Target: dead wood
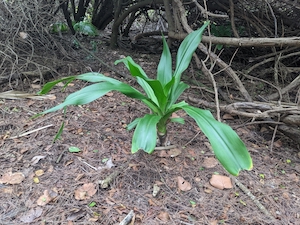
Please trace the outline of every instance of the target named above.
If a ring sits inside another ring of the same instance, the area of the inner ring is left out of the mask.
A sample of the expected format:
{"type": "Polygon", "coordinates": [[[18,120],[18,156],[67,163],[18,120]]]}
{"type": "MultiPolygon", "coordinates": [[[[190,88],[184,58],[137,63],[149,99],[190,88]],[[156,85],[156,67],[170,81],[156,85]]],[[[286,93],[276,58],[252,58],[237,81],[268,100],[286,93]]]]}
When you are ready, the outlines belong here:
{"type": "MultiPolygon", "coordinates": [[[[204,43],[208,43],[226,45],[227,47],[231,46],[236,47],[290,47],[295,46],[299,47],[300,45],[300,37],[296,37],[274,38],[247,38],[243,37],[241,38],[223,37],[207,36],[203,35],[202,38],[202,42],[204,43]]],[[[177,39],[182,40],[187,36],[187,34],[181,33],[169,32],[170,36],[177,39]]]]}

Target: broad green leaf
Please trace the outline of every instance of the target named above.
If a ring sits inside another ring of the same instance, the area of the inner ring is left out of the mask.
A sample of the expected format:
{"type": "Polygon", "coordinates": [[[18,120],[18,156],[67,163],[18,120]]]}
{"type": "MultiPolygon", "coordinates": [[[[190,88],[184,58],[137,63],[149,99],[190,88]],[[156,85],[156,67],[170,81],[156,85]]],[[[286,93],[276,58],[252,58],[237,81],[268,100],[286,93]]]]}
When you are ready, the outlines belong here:
{"type": "MultiPolygon", "coordinates": [[[[167,43],[163,35],[163,50],[157,70],[157,78],[164,87],[168,82],[170,82],[172,78],[172,60],[170,51],[167,43]]],[[[166,96],[169,93],[165,93],[166,96]]]]}
{"type": "Polygon", "coordinates": [[[121,62],[123,62],[127,68],[130,72],[132,76],[137,77],[141,77],[145,79],[148,79],[148,77],[142,68],[136,63],[134,61],[130,56],[126,56],[128,57],[115,61],[114,65],[115,64],[116,65],[121,62]]]}
{"type": "Polygon", "coordinates": [[[157,114],[161,114],[161,110],[160,110],[159,106],[158,106],[153,102],[149,99],[141,99],[141,100],[146,106],[150,108],[153,113],[157,114]]]}
{"type": "Polygon", "coordinates": [[[158,80],[154,80],[150,79],[146,81],[151,87],[158,101],[160,110],[163,112],[165,111],[166,106],[168,99],[167,95],[165,95],[164,88],[162,86],[161,82],[158,80]]]}
{"type": "Polygon", "coordinates": [[[95,72],[90,72],[88,73],[82,74],[75,77],[77,79],[90,82],[93,83],[107,81],[114,84],[118,84],[122,83],[122,82],[113,78],[108,77],[102,74],[95,72]]]}
{"type": "Polygon", "coordinates": [[[172,106],[178,99],[184,91],[188,88],[189,88],[189,85],[188,85],[183,82],[178,82],[180,83],[176,86],[173,86],[174,90],[172,90],[172,95],[170,97],[170,101],[168,105],[168,108],[172,106]]]}
{"type": "Polygon", "coordinates": [[[244,169],[249,170],[252,168],[252,160],[249,153],[246,148],[244,144],[238,136],[235,131],[233,131],[231,127],[214,119],[210,111],[204,110],[190,106],[185,106],[181,108],[186,111],[186,113],[194,119],[203,132],[208,138],[211,144],[215,154],[218,159],[225,169],[231,174],[237,176],[239,173],[239,171],[244,169]]]}
{"type": "Polygon", "coordinates": [[[38,92],[38,94],[46,94],[57,84],[61,82],[67,82],[67,84],[66,85],[71,82],[75,79],[76,79],[76,76],[71,76],[63,78],[50,82],[46,83],[43,87],[41,91],[38,92]]]}
{"type": "Polygon", "coordinates": [[[176,68],[174,73],[175,79],[176,77],[175,86],[179,83],[182,72],[184,72],[187,68],[190,63],[193,54],[197,48],[202,39],[202,35],[209,23],[209,21],[206,21],[203,26],[199,29],[190,33],[182,42],[178,50],[176,60],[176,68]]]}
{"type": "Polygon", "coordinates": [[[158,106],[159,106],[159,103],[157,98],[152,88],[148,83],[148,82],[144,80],[144,79],[140,77],[136,77],[137,81],[146,93],[149,98],[158,106]]]}
{"type": "Polygon", "coordinates": [[[140,118],[136,127],[134,133],[132,140],[132,145],[131,152],[134,153],[141,149],[150,154],[154,151],[156,144],[157,135],[157,131],[156,126],[160,119],[160,116],[148,114],[141,118],[140,118]]]}
{"type": "Polygon", "coordinates": [[[58,105],[43,112],[43,114],[56,111],[70,105],[81,105],[89,103],[101,97],[107,93],[114,90],[118,91],[130,97],[140,99],[146,99],[146,97],[137,90],[133,88],[129,85],[121,82],[118,84],[112,84],[108,82],[102,82],[100,83],[92,84],[78,91],[71,94],[66,98],[64,102],[58,105]]]}

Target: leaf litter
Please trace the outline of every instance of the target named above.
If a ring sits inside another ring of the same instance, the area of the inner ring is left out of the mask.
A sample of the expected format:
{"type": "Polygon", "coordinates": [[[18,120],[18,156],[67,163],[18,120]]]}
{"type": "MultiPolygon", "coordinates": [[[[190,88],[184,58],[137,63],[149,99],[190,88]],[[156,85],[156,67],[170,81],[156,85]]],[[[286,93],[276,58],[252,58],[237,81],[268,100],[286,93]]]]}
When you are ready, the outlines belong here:
{"type": "MultiPolygon", "coordinates": [[[[52,144],[55,133],[64,119],[63,114],[49,115],[31,121],[28,115],[28,110],[39,112],[54,105],[54,100],[38,101],[33,104],[26,100],[19,101],[13,100],[3,102],[1,106],[13,109],[18,103],[18,111],[3,114],[5,124],[12,123],[15,128],[3,127],[0,134],[1,160],[0,167],[1,171],[0,198],[1,202],[0,216],[6,224],[19,223],[34,223],[39,224],[52,221],[57,224],[64,223],[68,217],[69,224],[85,223],[92,224],[118,224],[132,209],[135,214],[135,224],[205,224],[271,224],[269,220],[244,192],[234,185],[234,189],[227,189],[223,181],[219,181],[223,190],[211,186],[210,179],[216,175],[227,175],[220,166],[213,163],[205,164],[206,158],[214,158],[210,145],[201,133],[190,142],[198,131],[193,122],[183,115],[189,126],[171,125],[169,135],[171,144],[182,146],[189,143],[178,155],[166,153],[161,159],[158,151],[151,155],[140,152],[131,156],[130,149],[131,134],[124,126],[147,110],[118,93],[114,93],[84,107],[72,107],[68,109],[65,130],[60,140],[52,144]],[[12,140],[4,137],[6,133],[17,137],[18,130],[23,128],[25,120],[30,124],[38,127],[48,125],[50,120],[55,126],[12,140]],[[66,150],[68,146],[75,146],[81,149],[85,149],[85,153],[79,156],[68,152],[64,154],[60,161],[56,162],[61,153],[66,150]],[[118,174],[106,189],[99,189],[97,181],[106,179],[113,171],[118,174]],[[32,179],[27,179],[27,175],[39,170],[47,171],[41,176],[39,184],[35,184],[32,179]],[[153,186],[156,182],[161,190],[153,197],[153,186]],[[110,158],[113,165],[100,162],[104,158],[110,158]],[[85,210],[92,201],[96,203],[95,207],[85,210]],[[7,175],[7,168],[11,168],[11,174],[7,175]],[[81,157],[86,164],[76,158],[81,157]],[[190,200],[196,203],[193,208],[190,200]],[[30,173],[24,173],[25,167],[30,173]],[[91,169],[90,165],[100,170],[91,169]],[[247,203],[243,208],[241,202],[247,203]]],[[[270,138],[266,135],[274,135],[268,129],[263,132],[264,138],[244,126],[241,135],[247,146],[253,148],[254,170],[243,173],[237,178],[255,194],[280,224],[300,224],[299,204],[299,164],[298,150],[287,140],[281,138],[275,145],[271,153],[268,148],[270,138]],[[259,174],[265,174],[264,184],[260,183],[259,174]],[[288,158],[292,163],[285,163],[288,158]],[[269,161],[264,160],[267,156],[269,161]]],[[[75,82],[66,91],[79,90],[85,83],[75,82]]],[[[61,102],[65,95],[57,89],[55,93],[57,102],[61,102]]],[[[147,56],[137,56],[149,67],[156,62],[148,62],[147,56]]],[[[227,118],[231,124],[237,122],[227,118]]],[[[94,71],[99,70],[96,65],[94,71]]]]}

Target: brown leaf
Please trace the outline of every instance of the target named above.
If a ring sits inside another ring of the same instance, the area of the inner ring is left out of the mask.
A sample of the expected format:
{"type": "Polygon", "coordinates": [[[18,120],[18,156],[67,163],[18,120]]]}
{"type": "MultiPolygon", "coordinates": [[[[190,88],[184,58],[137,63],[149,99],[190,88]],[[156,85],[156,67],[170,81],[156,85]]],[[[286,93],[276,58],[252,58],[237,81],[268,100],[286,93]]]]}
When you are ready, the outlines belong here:
{"type": "Polygon", "coordinates": [[[177,180],[178,188],[182,191],[188,191],[192,189],[192,187],[190,183],[183,178],[179,176],[178,175],[177,180]]]}
{"type": "Polygon", "coordinates": [[[232,183],[230,178],[226,176],[218,175],[214,174],[210,180],[211,181],[209,181],[212,186],[219,189],[224,190],[222,189],[226,188],[228,189],[233,188],[232,183]]]}
{"type": "Polygon", "coordinates": [[[203,164],[201,165],[205,168],[214,168],[218,163],[218,161],[213,157],[208,157],[210,158],[205,158],[203,164]]]}
{"type": "Polygon", "coordinates": [[[97,191],[96,189],[96,185],[92,183],[87,183],[83,185],[82,186],[75,190],[75,199],[78,200],[83,200],[88,199],[94,195],[97,191]]]}
{"type": "Polygon", "coordinates": [[[37,205],[42,206],[44,206],[49,203],[52,199],[53,198],[49,195],[49,191],[47,190],[45,190],[43,195],[39,197],[39,199],[37,201],[37,205]]]}
{"type": "Polygon", "coordinates": [[[3,175],[2,176],[0,180],[0,183],[3,184],[19,184],[25,179],[25,175],[23,173],[19,172],[14,173],[10,172],[7,173],[3,175]]]}
{"type": "Polygon", "coordinates": [[[182,152],[183,151],[179,148],[173,148],[168,151],[168,155],[171,157],[175,157],[181,154],[182,152]]]}
{"type": "Polygon", "coordinates": [[[230,114],[224,114],[222,118],[225,120],[232,120],[235,118],[230,114]]]}
{"type": "Polygon", "coordinates": [[[161,221],[165,222],[168,222],[170,218],[170,217],[168,212],[159,212],[161,213],[157,216],[161,221]]]}
{"type": "Polygon", "coordinates": [[[44,170],[36,170],[35,173],[36,176],[42,176],[44,174],[44,170]]]}
{"type": "Polygon", "coordinates": [[[282,147],[282,141],[280,140],[278,140],[274,142],[274,146],[278,148],[282,147]]]}

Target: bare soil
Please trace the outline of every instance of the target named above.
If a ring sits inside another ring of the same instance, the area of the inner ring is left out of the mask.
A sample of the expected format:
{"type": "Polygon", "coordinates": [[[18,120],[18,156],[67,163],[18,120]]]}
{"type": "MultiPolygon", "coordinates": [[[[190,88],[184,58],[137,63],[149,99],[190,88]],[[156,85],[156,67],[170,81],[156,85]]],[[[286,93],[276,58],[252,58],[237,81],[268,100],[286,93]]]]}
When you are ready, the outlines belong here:
{"type": "MultiPolygon", "coordinates": [[[[299,149],[292,141],[281,134],[277,132],[273,149],[269,149],[274,131],[267,126],[244,126],[245,119],[236,117],[224,121],[235,129],[250,151],[254,164],[253,170],[241,172],[237,179],[250,190],[255,197],[276,220],[269,218],[241,188],[232,180],[233,188],[220,190],[210,185],[209,181],[214,174],[229,176],[227,172],[218,164],[209,168],[204,163],[207,158],[214,158],[208,142],[193,120],[187,117],[183,112],[178,113],[186,119],[186,125],[169,125],[169,142],[182,151],[178,156],[174,157],[166,151],[159,150],[150,155],[143,152],[131,155],[132,132],[126,131],[126,126],[137,117],[149,111],[143,105],[116,92],[111,93],[90,104],[78,107],[69,107],[65,115],[60,111],[36,118],[32,118],[35,114],[58,104],[70,93],[84,87],[86,83],[75,81],[63,93],[61,87],[56,87],[49,93],[55,96],[55,100],[46,100],[22,99],[14,100],[0,99],[1,116],[0,121],[0,173],[2,181],[6,174],[22,173],[24,178],[14,184],[0,183],[0,224],[101,224],[110,225],[119,224],[132,209],[135,214],[133,224],[152,225],[156,224],[193,225],[207,224],[211,225],[220,224],[300,224],[300,205],[299,178],[300,168],[299,149]],[[182,177],[186,182],[191,184],[191,190],[183,191],[178,187],[178,177],[182,177]],[[117,175],[105,189],[98,182],[105,179],[111,174],[117,175]],[[53,139],[64,120],[65,126],[61,139],[53,143],[53,139]],[[155,183],[160,189],[156,196],[152,196],[155,183]],[[81,149],[77,154],[69,151],[71,146],[81,149]],[[30,131],[35,131],[23,136],[18,136],[30,131]]],[[[148,72],[154,74],[160,55],[139,55],[133,52],[113,51],[103,46],[97,54],[109,64],[123,55],[131,55],[148,72]]],[[[80,63],[73,63],[59,72],[63,76],[89,71],[89,67],[95,71],[100,71],[111,77],[118,77],[114,72],[103,68],[93,59],[86,59],[84,55],[80,63]],[[86,65],[85,69],[79,65],[86,65]]],[[[196,90],[191,88],[183,97],[186,101],[188,95],[198,98],[204,97],[196,90]]],[[[40,86],[29,86],[25,84],[22,89],[32,93],[37,92],[40,86]]],[[[8,85],[2,84],[2,91],[11,90],[8,85]]],[[[117,69],[127,73],[122,66],[117,65],[117,69]]],[[[190,79],[187,72],[185,79],[190,79]]]]}

